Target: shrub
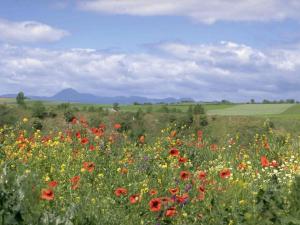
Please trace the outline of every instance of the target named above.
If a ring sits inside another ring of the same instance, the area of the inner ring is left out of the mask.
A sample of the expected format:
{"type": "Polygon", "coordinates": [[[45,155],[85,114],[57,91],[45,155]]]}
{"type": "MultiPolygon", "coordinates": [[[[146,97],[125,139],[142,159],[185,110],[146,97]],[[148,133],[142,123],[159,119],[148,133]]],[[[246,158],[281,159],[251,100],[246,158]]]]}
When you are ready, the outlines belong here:
{"type": "Polygon", "coordinates": [[[32,110],[32,116],[35,117],[40,118],[38,119],[43,119],[48,116],[48,114],[46,110],[46,108],[42,102],[41,101],[37,101],[33,103],[32,110]]]}

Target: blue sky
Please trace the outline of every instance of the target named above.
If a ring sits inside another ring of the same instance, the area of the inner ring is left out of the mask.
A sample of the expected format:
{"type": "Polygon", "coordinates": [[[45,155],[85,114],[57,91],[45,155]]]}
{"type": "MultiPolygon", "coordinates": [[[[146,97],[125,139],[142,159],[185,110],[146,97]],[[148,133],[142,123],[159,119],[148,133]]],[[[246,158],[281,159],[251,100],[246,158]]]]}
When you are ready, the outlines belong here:
{"type": "Polygon", "coordinates": [[[1,0],[0,8],[0,94],[17,92],[21,90],[29,94],[51,95],[64,88],[72,87],[79,91],[108,96],[115,95],[138,95],[150,97],[190,97],[200,100],[217,100],[225,98],[237,101],[243,101],[252,98],[259,100],[266,98],[273,99],[295,98],[299,100],[300,68],[300,2],[295,0],[235,0],[229,1],[213,0],[209,1],[193,0],[182,1],[178,0],[84,0],[70,1],[36,0],[1,0]]]}

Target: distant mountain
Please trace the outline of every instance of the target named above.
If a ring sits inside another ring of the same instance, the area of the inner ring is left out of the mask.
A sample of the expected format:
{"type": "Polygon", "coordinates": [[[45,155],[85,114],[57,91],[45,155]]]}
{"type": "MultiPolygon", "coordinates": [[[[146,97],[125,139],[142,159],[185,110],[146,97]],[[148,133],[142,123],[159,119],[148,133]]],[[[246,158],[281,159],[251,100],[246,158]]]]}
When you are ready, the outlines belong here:
{"type": "MultiPolygon", "coordinates": [[[[194,101],[191,99],[186,99],[188,98],[180,99],[171,98],[155,99],[137,96],[133,96],[127,97],[123,96],[109,97],[102,97],[86,93],[80,93],[75,90],[71,88],[69,88],[61,91],[53,96],[49,97],[39,96],[28,96],[30,99],[35,100],[51,101],[66,102],[80,103],[109,104],[117,103],[122,104],[129,104],[138,103],[142,104],[147,103],[154,103],[152,104],[159,103],[175,103],[183,101],[194,101]]],[[[4,95],[0,96],[0,97],[7,98],[15,98],[17,94],[6,94],[8,95],[4,95]]]]}

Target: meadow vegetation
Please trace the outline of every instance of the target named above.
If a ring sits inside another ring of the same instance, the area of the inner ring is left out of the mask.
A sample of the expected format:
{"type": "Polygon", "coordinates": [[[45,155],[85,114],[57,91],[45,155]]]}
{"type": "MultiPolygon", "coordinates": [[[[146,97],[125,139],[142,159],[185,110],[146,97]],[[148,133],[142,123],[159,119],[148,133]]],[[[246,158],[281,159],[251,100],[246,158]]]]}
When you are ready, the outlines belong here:
{"type": "Polygon", "coordinates": [[[0,109],[0,224],[152,224],[156,225],[173,224],[183,225],[198,224],[300,224],[300,137],[300,126],[299,104],[240,105],[227,104],[215,105],[183,104],[175,105],[135,105],[127,106],[87,105],[63,103],[51,104],[26,100],[24,104],[1,103],[0,109]],[[243,112],[229,114],[230,110],[243,112]],[[215,114],[214,110],[226,112],[215,114]],[[246,109],[251,112],[245,114],[246,109]]]}

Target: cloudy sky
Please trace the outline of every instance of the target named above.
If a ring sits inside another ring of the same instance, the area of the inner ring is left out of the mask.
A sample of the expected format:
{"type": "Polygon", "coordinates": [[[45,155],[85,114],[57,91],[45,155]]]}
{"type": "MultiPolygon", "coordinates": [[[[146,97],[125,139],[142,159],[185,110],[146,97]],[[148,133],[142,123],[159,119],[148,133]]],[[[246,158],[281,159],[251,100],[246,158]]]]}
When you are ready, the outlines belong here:
{"type": "Polygon", "coordinates": [[[131,0],[0,0],[0,94],[15,93],[22,90],[28,95],[41,95],[50,96],[65,88],[73,88],[81,92],[90,93],[102,96],[135,95],[157,98],[166,97],[189,97],[199,100],[215,100],[228,99],[234,101],[247,101],[252,98],[257,100],[294,98],[300,101],[300,0],[131,0]]]}

